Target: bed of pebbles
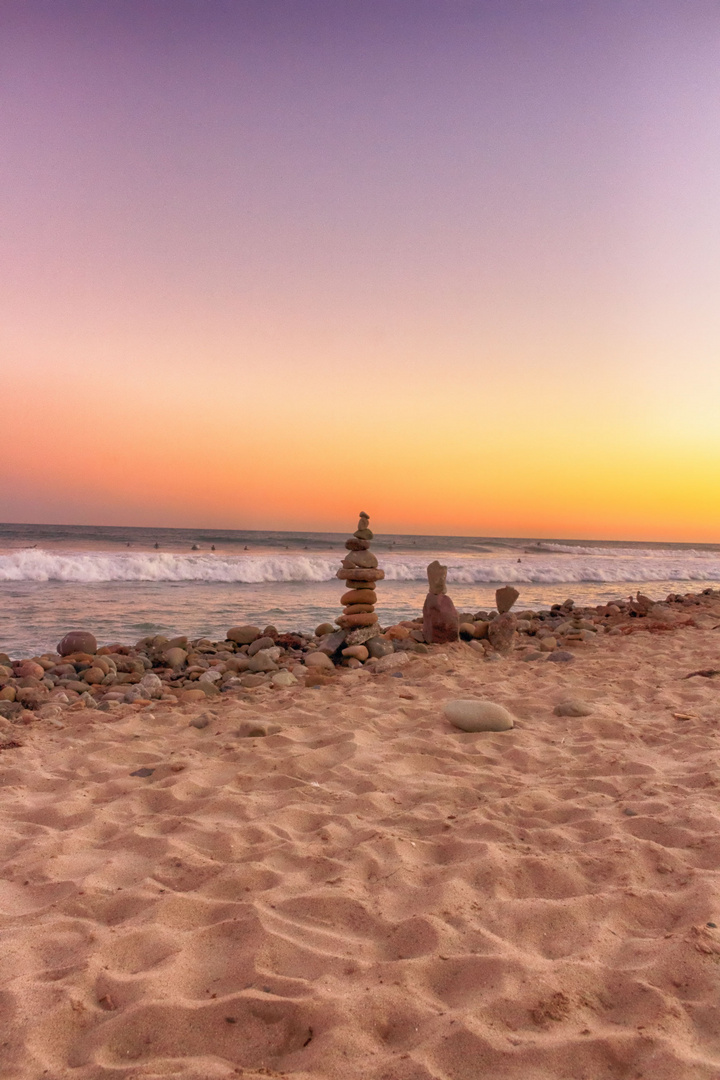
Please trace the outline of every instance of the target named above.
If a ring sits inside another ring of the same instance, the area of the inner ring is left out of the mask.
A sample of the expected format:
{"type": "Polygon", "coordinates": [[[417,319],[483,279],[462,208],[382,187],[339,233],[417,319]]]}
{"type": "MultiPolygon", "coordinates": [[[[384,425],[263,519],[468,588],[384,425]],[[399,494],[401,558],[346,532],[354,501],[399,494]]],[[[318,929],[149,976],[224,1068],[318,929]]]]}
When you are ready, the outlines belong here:
{"type": "MultiPolygon", "coordinates": [[[[157,701],[197,703],[220,694],[246,694],[262,687],[273,689],[320,685],[345,668],[366,668],[377,673],[396,665],[398,652],[423,653],[434,647],[424,641],[421,617],[384,628],[372,623],[372,635],[359,644],[347,640],[359,627],[336,628],[329,622],[318,627],[315,634],[281,633],[274,627],[234,626],[223,640],[145,637],[133,645],[111,644],[99,648],[91,633],[74,631],[64,636],[56,651],[17,661],[0,652],[0,716],[12,721],[28,723],[70,709],[92,708],[110,711],[119,705],[157,701]]],[[[512,654],[522,661],[557,662],[571,660],[576,649],[586,647],[603,634],[624,635],[639,632],[664,633],[690,624],[711,630],[720,624],[720,590],[706,590],[701,594],[672,594],[660,603],[642,595],[596,607],[577,607],[570,599],[547,610],[508,612],[508,594],[498,589],[498,610],[460,614],[459,636],[482,660],[512,654]]]]}

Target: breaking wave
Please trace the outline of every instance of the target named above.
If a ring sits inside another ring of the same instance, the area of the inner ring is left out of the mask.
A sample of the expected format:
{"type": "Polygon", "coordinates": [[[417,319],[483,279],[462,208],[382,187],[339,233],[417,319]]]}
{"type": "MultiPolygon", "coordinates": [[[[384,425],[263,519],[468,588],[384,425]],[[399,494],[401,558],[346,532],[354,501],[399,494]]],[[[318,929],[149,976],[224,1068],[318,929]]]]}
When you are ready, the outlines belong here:
{"type": "Polygon", "coordinates": [[[610,557],[617,558],[621,557],[667,559],[680,555],[684,558],[718,560],[720,554],[717,550],[684,548],[680,551],[676,548],[643,548],[637,545],[628,545],[616,544],[611,547],[605,547],[600,544],[589,546],[582,546],[578,544],[566,544],[559,542],[539,541],[534,543],[530,549],[525,549],[531,553],[553,553],[573,555],[584,555],[610,557]]]}
{"type": "MultiPolygon", "coordinates": [[[[43,581],[98,583],[107,582],[151,582],[264,583],[321,582],[335,579],[340,555],[248,555],[144,553],[53,552],[37,548],[0,554],[0,582],[43,581]]],[[[548,545],[536,553],[525,554],[521,562],[511,557],[447,557],[448,581],[458,583],[556,583],[720,580],[720,551],[580,548],[560,545],[548,545]]],[[[395,555],[381,556],[387,581],[425,581],[428,556],[421,559],[395,555]]]]}

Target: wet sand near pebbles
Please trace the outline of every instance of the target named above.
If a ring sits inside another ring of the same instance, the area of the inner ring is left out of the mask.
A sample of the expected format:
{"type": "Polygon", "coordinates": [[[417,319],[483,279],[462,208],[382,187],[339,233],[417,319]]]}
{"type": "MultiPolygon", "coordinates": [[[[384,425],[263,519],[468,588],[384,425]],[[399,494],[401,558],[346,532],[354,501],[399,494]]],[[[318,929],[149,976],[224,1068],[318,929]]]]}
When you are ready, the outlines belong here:
{"type": "Polygon", "coordinates": [[[323,685],[254,688],[185,704],[160,701],[64,711],[62,730],[49,720],[17,725],[0,718],[0,1074],[8,1080],[130,1078],[348,1080],[503,1080],[717,1080],[720,1075],[720,823],[718,749],[720,676],[688,674],[719,668],[718,630],[684,626],[665,633],[636,633],[575,642],[571,663],[523,662],[521,651],[487,659],[464,642],[396,656],[380,671],[342,669],[323,685]],[[464,734],[443,719],[442,703],[467,696],[504,704],[517,719],[510,732],[464,734]],[[554,708],[571,698],[587,704],[588,716],[557,716],[554,708]]]}

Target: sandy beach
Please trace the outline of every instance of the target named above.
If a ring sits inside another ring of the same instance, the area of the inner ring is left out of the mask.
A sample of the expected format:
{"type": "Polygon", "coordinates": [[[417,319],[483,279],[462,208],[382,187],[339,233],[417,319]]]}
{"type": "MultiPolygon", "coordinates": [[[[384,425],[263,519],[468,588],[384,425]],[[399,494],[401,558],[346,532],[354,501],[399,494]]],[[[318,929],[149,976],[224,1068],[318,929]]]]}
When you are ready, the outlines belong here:
{"type": "Polygon", "coordinates": [[[348,1080],[474,1080],[485,1077],[531,1080],[716,1080],[720,1075],[720,809],[718,805],[718,631],[720,598],[707,598],[697,623],[575,640],[572,662],[526,661],[527,647],[494,654],[462,641],[416,653],[401,651],[359,668],[342,668],[319,685],[251,686],[201,701],[117,703],[106,712],[81,704],[0,720],[2,1077],[6,1080],[134,1078],[348,1080]],[[463,733],[443,718],[442,704],[457,698],[488,700],[507,707],[516,719],[510,731],[463,733]],[[568,700],[581,704],[584,716],[556,715],[568,700]]]}

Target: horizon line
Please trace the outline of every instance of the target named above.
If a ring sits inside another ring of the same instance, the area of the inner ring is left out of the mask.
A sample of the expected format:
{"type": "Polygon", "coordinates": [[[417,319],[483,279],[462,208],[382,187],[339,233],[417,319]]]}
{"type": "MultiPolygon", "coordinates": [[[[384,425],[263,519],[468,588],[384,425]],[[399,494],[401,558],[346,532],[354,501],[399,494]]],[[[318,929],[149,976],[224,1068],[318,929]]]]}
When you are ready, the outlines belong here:
{"type": "MultiPolygon", "coordinates": [[[[538,542],[583,542],[592,544],[613,543],[642,544],[680,544],[687,547],[704,547],[711,548],[720,546],[720,539],[715,543],[707,541],[686,541],[667,539],[656,540],[623,537],[605,538],[581,536],[495,536],[470,533],[420,533],[386,532],[374,534],[376,539],[385,536],[424,537],[438,539],[472,539],[488,541],[516,540],[529,543],[538,542]]],[[[113,529],[121,530],[128,529],[151,531],[155,530],[184,532],[197,531],[216,533],[226,533],[231,532],[264,534],[269,533],[289,534],[298,533],[313,535],[345,535],[345,530],[284,529],[270,528],[264,529],[250,528],[246,529],[231,527],[189,526],[80,524],[57,522],[22,522],[2,521],[0,526],[15,526],[27,528],[113,529]]]]}

